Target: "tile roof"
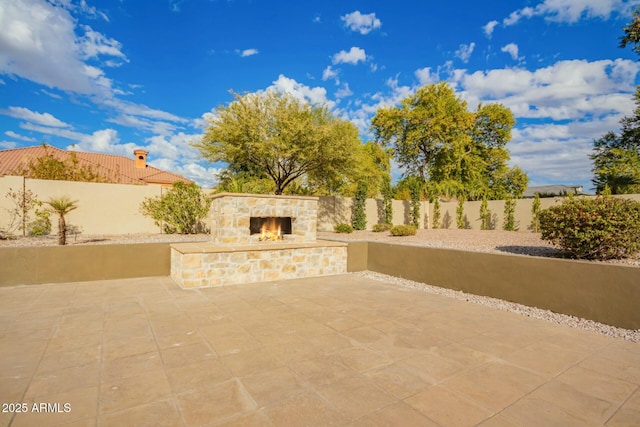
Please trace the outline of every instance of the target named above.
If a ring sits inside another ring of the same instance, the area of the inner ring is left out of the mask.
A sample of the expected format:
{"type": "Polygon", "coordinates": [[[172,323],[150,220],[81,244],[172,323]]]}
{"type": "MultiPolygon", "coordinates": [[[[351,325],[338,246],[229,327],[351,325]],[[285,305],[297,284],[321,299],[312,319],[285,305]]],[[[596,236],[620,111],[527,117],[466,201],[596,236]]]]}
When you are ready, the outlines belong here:
{"type": "Polygon", "coordinates": [[[179,175],[147,165],[143,168],[136,167],[136,159],[118,155],[93,153],[73,151],[65,151],[49,145],[37,146],[4,150],[0,150],[0,176],[15,174],[19,170],[26,167],[30,160],[49,154],[62,161],[70,158],[73,152],[78,160],[78,165],[88,167],[111,183],[132,184],[142,185],[155,183],[160,184],[172,184],[177,181],[188,183],[193,182],[179,175]]]}

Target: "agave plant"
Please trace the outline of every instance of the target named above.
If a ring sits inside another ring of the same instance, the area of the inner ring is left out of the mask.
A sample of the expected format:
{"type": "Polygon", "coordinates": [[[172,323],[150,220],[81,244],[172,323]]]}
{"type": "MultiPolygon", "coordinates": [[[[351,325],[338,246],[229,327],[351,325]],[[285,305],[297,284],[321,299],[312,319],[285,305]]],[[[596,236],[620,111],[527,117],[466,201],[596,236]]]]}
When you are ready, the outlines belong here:
{"type": "Polygon", "coordinates": [[[63,196],[58,198],[51,198],[46,203],[50,205],[52,210],[59,215],[58,224],[58,245],[66,245],[66,226],[65,215],[77,208],[77,201],[72,201],[69,196],[63,196]]]}

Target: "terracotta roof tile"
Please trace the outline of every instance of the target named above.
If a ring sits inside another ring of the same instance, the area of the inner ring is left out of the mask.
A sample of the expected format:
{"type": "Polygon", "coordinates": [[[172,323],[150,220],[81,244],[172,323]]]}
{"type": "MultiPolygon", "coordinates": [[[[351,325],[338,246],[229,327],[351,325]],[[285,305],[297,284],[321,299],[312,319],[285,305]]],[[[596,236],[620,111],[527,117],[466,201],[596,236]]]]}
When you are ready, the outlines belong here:
{"type": "Polygon", "coordinates": [[[12,174],[21,169],[26,167],[30,160],[49,154],[60,160],[69,159],[74,152],[80,166],[89,166],[97,173],[111,183],[132,184],[142,185],[151,183],[164,184],[171,184],[177,181],[189,183],[193,182],[179,175],[147,165],[143,168],[137,168],[135,159],[118,155],[93,153],[62,150],[52,146],[43,146],[38,146],[4,150],[0,150],[0,176],[12,174]]]}

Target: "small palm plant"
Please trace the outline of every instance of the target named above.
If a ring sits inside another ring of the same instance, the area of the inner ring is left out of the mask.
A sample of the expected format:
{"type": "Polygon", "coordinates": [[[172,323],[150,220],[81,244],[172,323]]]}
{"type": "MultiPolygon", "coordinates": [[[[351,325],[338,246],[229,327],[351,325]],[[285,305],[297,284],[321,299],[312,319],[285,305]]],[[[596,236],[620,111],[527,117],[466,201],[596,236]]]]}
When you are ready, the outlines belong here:
{"type": "Polygon", "coordinates": [[[58,245],[66,245],[66,226],[65,215],[77,208],[77,201],[72,201],[69,196],[63,196],[58,198],[51,198],[46,203],[50,205],[52,210],[59,215],[58,224],[58,245]]]}

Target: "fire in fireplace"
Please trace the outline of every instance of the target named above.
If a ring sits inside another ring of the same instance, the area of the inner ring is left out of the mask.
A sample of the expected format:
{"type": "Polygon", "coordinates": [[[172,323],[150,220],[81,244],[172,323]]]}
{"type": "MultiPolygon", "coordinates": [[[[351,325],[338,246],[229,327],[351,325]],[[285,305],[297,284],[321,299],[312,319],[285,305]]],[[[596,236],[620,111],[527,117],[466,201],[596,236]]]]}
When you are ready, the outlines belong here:
{"type": "Polygon", "coordinates": [[[260,234],[259,235],[258,241],[274,241],[283,240],[283,236],[286,234],[291,234],[292,230],[292,221],[291,217],[250,217],[250,235],[260,234]]]}

